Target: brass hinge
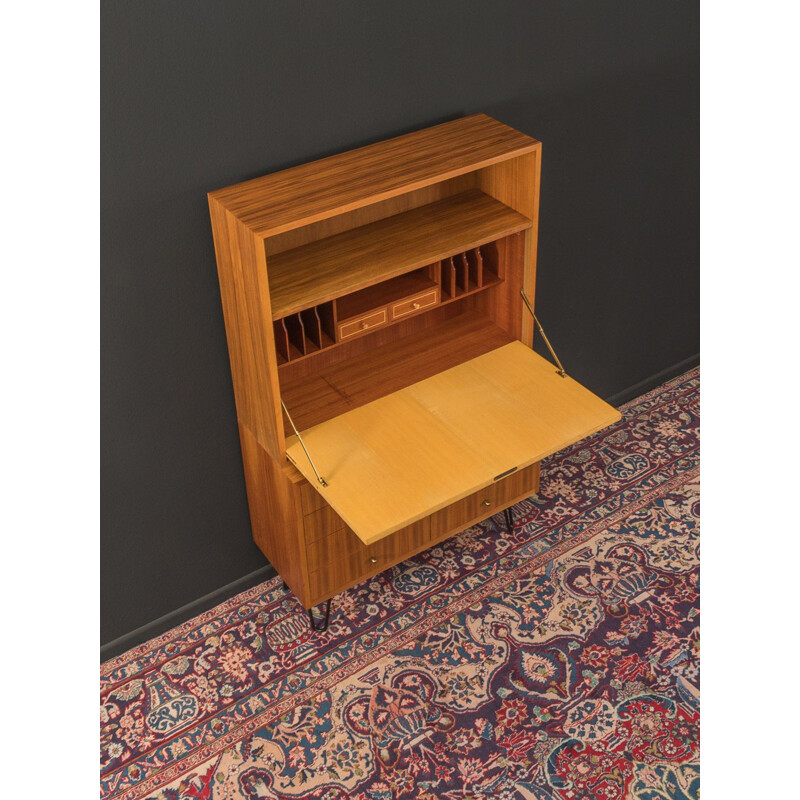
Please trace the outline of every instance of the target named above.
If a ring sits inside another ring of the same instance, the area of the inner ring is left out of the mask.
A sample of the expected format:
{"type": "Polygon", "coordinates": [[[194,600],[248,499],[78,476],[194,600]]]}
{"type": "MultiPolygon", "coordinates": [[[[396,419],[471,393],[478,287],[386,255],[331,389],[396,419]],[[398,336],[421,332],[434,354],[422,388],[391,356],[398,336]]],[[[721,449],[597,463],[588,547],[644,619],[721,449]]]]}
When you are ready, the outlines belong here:
{"type": "Polygon", "coordinates": [[[538,329],[553,359],[557,365],[557,374],[563,378],[567,377],[564,369],[548,339],[542,326],[535,314],[529,300],[525,294],[524,289],[520,289],[520,294],[538,329]]]}
{"type": "Polygon", "coordinates": [[[322,487],[327,487],[328,485],[324,478],[319,473],[304,443],[302,438],[293,421],[282,399],[281,400],[281,405],[302,448],[311,465],[313,471],[322,487]]]}

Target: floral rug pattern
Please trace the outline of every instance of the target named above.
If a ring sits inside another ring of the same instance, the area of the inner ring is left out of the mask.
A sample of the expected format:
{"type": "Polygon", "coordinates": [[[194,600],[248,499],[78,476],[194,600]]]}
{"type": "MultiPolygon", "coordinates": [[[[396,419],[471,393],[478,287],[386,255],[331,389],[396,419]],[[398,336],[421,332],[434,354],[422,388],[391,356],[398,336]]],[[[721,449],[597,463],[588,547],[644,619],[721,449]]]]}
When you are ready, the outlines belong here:
{"type": "Polygon", "coordinates": [[[623,407],[623,421],[543,462],[540,493],[514,507],[515,532],[507,533],[501,514],[334,598],[329,630],[313,634],[304,610],[277,577],[104,664],[101,670],[101,797],[123,800],[249,800],[280,798],[327,800],[475,799],[644,800],[699,797],[699,370],[694,370],[623,407]]]}

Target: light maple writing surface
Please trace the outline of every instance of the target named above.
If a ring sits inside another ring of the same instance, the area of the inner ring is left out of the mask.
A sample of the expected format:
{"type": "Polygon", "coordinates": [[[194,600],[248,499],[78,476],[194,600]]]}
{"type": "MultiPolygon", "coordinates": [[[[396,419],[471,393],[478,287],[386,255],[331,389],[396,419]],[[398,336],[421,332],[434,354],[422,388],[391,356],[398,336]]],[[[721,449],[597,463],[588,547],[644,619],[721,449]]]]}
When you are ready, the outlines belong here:
{"type": "Polygon", "coordinates": [[[530,465],[621,419],[619,412],[569,377],[559,377],[554,366],[517,340],[301,432],[304,442],[328,487],[320,486],[296,436],[287,439],[287,456],[365,544],[369,544],[492,483],[499,474],[530,465]]]}

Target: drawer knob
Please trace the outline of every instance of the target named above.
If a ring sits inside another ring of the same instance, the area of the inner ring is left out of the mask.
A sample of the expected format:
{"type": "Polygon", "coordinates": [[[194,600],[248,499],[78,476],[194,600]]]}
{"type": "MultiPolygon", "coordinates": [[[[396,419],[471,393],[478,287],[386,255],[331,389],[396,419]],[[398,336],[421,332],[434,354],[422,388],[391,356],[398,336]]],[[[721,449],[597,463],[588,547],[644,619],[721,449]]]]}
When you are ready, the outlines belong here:
{"type": "Polygon", "coordinates": [[[370,563],[375,564],[377,563],[377,558],[373,557],[370,557],[370,563]]]}
{"type": "Polygon", "coordinates": [[[420,303],[418,302],[414,302],[412,305],[412,309],[416,310],[420,308],[420,303]]]}
{"type": "Polygon", "coordinates": [[[488,507],[491,505],[491,501],[487,499],[485,499],[484,501],[483,499],[482,505],[488,507]]]}
{"type": "Polygon", "coordinates": [[[360,328],[363,330],[368,328],[369,327],[367,322],[366,321],[362,321],[360,325],[360,328]]]}

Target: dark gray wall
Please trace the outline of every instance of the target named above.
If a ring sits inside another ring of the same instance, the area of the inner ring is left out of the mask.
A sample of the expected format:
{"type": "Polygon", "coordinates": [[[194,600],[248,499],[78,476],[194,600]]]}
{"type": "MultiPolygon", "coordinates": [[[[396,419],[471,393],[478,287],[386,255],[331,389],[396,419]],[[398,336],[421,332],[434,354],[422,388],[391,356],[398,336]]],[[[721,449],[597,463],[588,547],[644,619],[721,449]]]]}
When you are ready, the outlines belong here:
{"type": "Polygon", "coordinates": [[[601,396],[610,397],[698,353],[699,5],[680,1],[436,0],[243,1],[109,0],[102,5],[102,641],[108,642],[265,566],[251,540],[206,196],[211,189],[470,113],[483,111],[544,142],[537,309],[566,369],[601,396]]]}

